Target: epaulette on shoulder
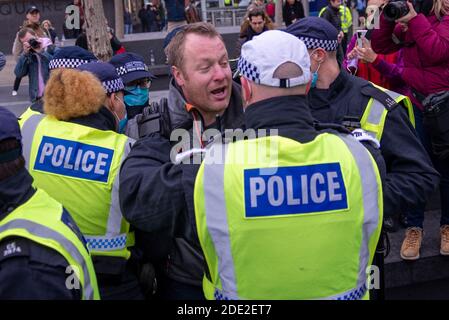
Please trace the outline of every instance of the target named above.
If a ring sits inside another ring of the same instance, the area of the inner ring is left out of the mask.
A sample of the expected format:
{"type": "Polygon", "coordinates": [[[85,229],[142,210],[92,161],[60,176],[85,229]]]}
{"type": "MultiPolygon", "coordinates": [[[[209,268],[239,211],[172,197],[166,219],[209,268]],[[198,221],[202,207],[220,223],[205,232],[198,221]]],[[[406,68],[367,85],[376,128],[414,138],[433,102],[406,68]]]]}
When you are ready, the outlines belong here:
{"type": "Polygon", "coordinates": [[[387,110],[390,111],[397,107],[398,105],[396,101],[389,95],[385,92],[371,84],[367,84],[361,87],[361,93],[366,96],[368,96],[378,101],[383,105],[384,105],[387,110]]]}

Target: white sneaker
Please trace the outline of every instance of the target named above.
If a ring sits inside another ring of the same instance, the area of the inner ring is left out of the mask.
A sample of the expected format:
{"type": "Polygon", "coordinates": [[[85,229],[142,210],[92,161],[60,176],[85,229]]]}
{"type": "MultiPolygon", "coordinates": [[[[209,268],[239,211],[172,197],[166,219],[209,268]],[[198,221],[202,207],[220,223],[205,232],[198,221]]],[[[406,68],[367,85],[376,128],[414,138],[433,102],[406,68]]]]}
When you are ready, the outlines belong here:
{"type": "Polygon", "coordinates": [[[12,92],[12,96],[17,96],[18,92],[14,90],[12,92]]]}

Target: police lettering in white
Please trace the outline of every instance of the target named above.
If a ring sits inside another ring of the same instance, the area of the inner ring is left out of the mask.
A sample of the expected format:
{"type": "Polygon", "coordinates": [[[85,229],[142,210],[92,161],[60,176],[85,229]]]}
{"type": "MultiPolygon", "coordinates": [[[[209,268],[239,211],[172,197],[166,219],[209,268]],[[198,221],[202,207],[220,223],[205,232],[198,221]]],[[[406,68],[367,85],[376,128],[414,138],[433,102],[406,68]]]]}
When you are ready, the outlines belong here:
{"type": "Polygon", "coordinates": [[[92,172],[99,175],[105,175],[105,168],[109,155],[105,153],[96,153],[91,150],[86,150],[78,149],[75,157],[75,161],[71,163],[70,161],[73,153],[74,152],[72,147],[67,147],[63,145],[57,145],[56,147],[51,143],[46,142],[43,147],[40,158],[37,160],[40,164],[44,163],[46,157],[51,156],[51,163],[53,167],[62,167],[69,170],[80,171],[87,173],[91,173],[92,172]]]}
{"type": "Polygon", "coordinates": [[[339,175],[334,171],[329,171],[325,175],[319,172],[314,173],[310,177],[304,174],[297,177],[290,175],[283,177],[274,175],[269,178],[267,182],[261,177],[251,177],[249,181],[250,187],[250,199],[251,207],[256,208],[258,205],[258,197],[266,195],[271,206],[277,207],[283,205],[295,206],[301,204],[306,205],[310,203],[320,204],[326,201],[333,202],[342,200],[342,194],[337,191],[341,188],[340,184],[336,179],[339,175]],[[300,194],[295,196],[293,187],[295,183],[300,184],[300,194]],[[327,190],[323,190],[318,187],[327,185],[327,190]]]}

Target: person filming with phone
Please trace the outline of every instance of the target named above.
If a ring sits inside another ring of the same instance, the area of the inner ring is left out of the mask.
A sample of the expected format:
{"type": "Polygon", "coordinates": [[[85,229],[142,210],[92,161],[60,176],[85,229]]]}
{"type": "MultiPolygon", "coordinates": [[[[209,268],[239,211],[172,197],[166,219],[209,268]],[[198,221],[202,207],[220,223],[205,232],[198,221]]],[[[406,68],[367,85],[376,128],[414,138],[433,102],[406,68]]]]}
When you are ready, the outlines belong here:
{"type": "MultiPolygon", "coordinates": [[[[396,0],[388,2],[380,16],[380,28],[372,31],[371,44],[373,50],[378,53],[390,53],[403,49],[404,66],[402,72],[402,78],[411,88],[415,97],[421,102],[422,112],[417,114],[416,120],[418,123],[421,114],[427,138],[428,144],[432,154],[434,164],[441,175],[440,188],[442,213],[440,223],[441,240],[440,245],[440,254],[449,256],[449,61],[448,57],[449,47],[449,0],[414,0],[410,2],[396,0]]],[[[400,255],[405,259],[411,260],[418,259],[423,234],[422,230],[424,217],[424,211],[423,207],[414,214],[407,215],[408,227],[400,255]]]]}
{"type": "Polygon", "coordinates": [[[48,38],[40,38],[32,29],[24,28],[18,32],[18,37],[23,46],[23,51],[19,58],[18,62],[15,68],[15,73],[16,77],[22,77],[29,76],[29,94],[31,102],[35,102],[42,98],[44,91],[45,84],[49,76],[49,63],[57,49],[48,38]]]}

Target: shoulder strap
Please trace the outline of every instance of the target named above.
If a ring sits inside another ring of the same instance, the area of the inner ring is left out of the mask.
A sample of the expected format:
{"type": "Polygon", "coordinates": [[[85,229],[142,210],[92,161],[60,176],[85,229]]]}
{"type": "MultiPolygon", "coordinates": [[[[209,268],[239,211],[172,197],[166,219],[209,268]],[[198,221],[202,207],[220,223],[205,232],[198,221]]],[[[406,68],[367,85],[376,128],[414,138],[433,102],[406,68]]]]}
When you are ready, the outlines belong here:
{"type": "Polygon", "coordinates": [[[373,86],[374,85],[367,84],[361,88],[361,93],[374,99],[381,103],[389,112],[398,106],[397,102],[389,95],[385,92],[373,86]]]}

